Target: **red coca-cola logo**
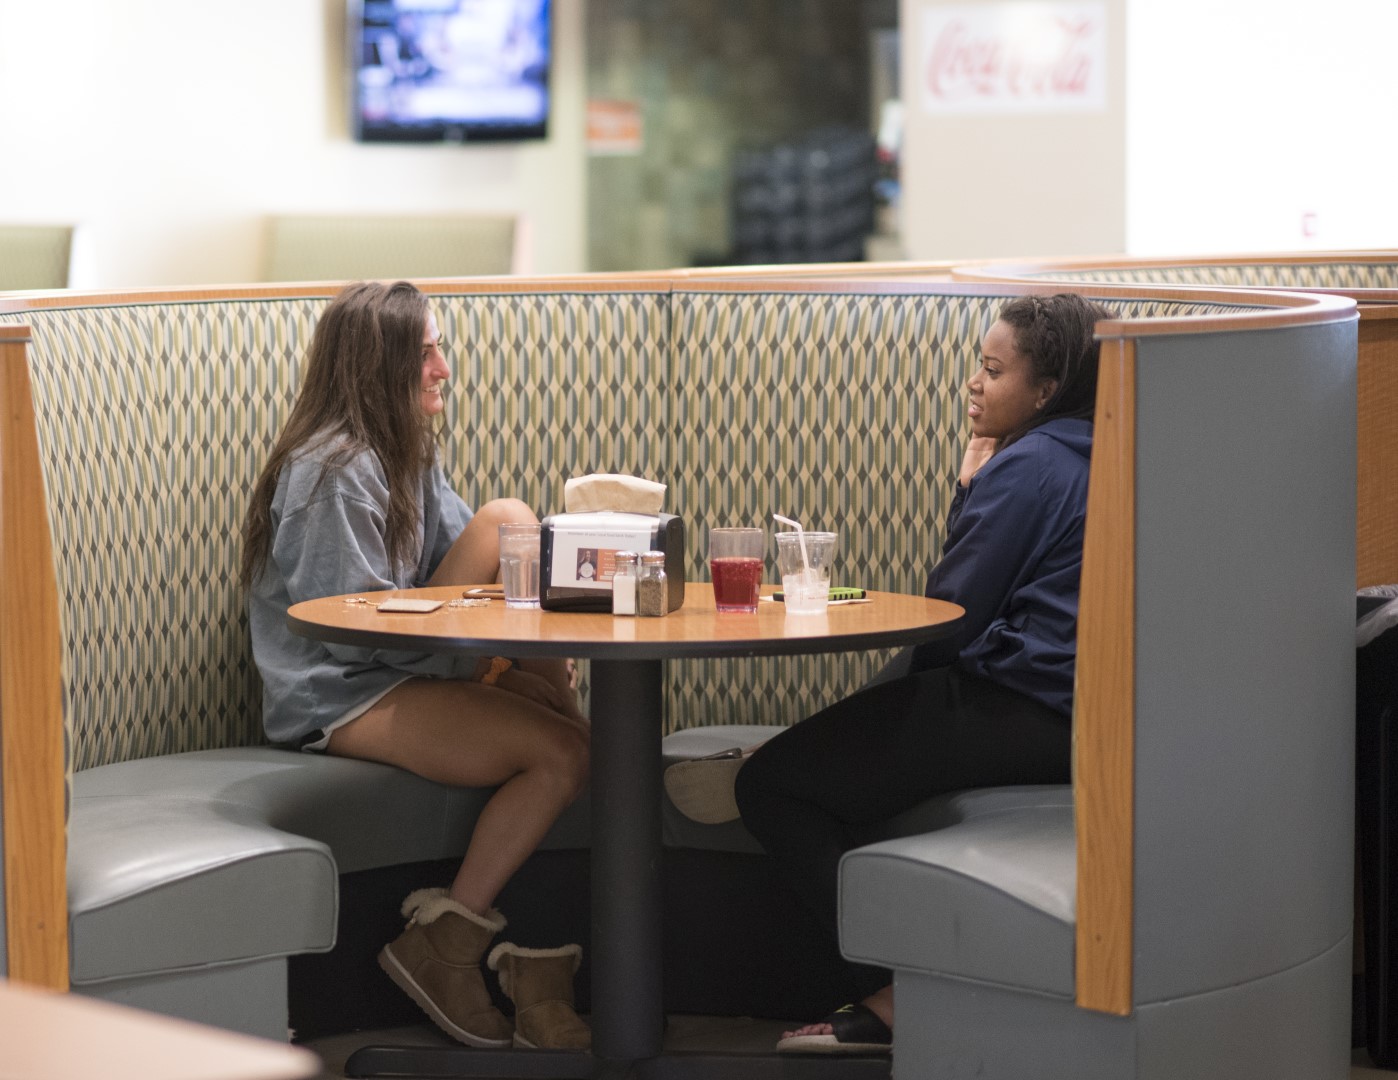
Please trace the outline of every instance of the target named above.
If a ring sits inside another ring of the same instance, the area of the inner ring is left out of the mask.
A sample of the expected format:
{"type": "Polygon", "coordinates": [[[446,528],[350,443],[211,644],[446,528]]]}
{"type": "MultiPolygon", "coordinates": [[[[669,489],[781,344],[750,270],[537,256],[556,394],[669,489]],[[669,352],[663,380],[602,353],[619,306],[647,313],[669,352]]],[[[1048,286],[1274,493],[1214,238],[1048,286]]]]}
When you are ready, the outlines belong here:
{"type": "Polygon", "coordinates": [[[950,20],[938,31],[930,50],[926,74],[928,90],[935,97],[949,102],[974,98],[1044,99],[1082,97],[1091,90],[1096,63],[1093,46],[1099,28],[1094,19],[1053,15],[1035,22],[1032,33],[1025,32],[1010,36],[976,32],[961,19],[950,20]]]}

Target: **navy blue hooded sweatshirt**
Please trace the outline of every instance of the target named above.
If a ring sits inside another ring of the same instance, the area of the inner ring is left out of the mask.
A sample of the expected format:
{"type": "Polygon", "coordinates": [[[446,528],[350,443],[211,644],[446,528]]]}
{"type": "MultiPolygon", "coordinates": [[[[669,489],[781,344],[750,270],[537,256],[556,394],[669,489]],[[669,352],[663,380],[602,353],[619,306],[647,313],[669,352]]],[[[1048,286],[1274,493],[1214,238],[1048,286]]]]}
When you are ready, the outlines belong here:
{"type": "Polygon", "coordinates": [[[958,486],[948,517],[943,557],[930,574],[925,595],[962,605],[968,614],[954,637],[917,649],[913,666],[918,669],[954,663],[963,670],[1034,698],[1060,713],[1071,714],[1076,656],[1076,625],[1093,423],[1083,419],[1054,419],[1043,424],[993,456],[965,487],[958,486]]]}

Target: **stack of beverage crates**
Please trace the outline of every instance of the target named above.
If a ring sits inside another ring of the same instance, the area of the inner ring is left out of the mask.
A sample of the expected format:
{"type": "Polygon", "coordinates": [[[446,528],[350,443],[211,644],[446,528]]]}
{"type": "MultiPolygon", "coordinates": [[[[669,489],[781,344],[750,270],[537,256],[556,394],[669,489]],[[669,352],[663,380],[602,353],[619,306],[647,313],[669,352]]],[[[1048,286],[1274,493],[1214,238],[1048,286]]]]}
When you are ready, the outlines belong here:
{"type": "Polygon", "coordinates": [[[746,265],[815,262],[843,262],[863,260],[865,238],[874,228],[874,185],[877,178],[875,140],[870,134],[842,129],[823,129],[796,143],[737,154],[734,164],[733,262],[746,265]]]}

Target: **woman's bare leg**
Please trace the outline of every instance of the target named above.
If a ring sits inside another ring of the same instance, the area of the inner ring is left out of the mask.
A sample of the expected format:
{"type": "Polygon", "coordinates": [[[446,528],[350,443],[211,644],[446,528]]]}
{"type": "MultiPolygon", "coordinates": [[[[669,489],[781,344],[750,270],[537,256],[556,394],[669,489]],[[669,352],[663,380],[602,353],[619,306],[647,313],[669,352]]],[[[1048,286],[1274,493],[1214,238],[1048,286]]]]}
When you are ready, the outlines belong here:
{"type": "Polygon", "coordinates": [[[588,742],[585,727],[534,700],[499,687],[458,680],[413,679],[398,686],[362,716],[331,733],[329,753],[390,763],[432,780],[458,786],[499,786],[479,816],[460,869],[448,893],[473,912],[486,913],[507,881],[536,848],[551,825],[580,792],[589,774],[588,742]]]}
{"type": "Polygon", "coordinates": [[[500,581],[500,558],[498,528],[501,524],[536,523],[538,518],[527,504],[517,499],[497,499],[483,505],[475,514],[436,569],[428,583],[433,586],[446,585],[473,585],[500,581]]]}

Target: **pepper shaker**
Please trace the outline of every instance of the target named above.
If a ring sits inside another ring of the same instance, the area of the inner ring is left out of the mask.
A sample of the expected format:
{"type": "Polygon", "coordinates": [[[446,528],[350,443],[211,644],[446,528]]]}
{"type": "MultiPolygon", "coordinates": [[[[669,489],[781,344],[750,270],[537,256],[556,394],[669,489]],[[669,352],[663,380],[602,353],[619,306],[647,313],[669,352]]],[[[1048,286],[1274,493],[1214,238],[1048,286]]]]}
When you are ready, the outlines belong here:
{"type": "Polygon", "coordinates": [[[641,616],[665,616],[668,610],[668,583],[665,568],[665,553],[661,551],[648,551],[641,555],[636,587],[636,615],[641,616]]]}

